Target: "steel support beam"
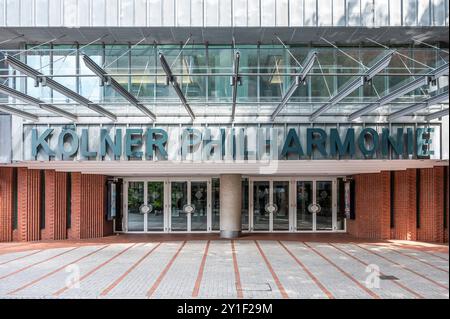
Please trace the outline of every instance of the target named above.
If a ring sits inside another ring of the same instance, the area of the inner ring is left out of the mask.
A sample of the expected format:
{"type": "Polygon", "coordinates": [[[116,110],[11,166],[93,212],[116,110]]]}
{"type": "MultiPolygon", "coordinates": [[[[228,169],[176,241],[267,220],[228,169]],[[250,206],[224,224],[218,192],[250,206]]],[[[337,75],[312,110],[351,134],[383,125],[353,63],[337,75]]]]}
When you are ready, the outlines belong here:
{"type": "Polygon", "coordinates": [[[448,75],[449,64],[447,63],[430,72],[398,88],[392,92],[385,96],[372,103],[353,113],[348,117],[349,121],[352,121],[382,106],[387,104],[392,101],[406,94],[432,82],[436,81],[439,77],[443,76],[448,75]]]}
{"type": "Polygon", "coordinates": [[[445,93],[438,94],[423,101],[402,109],[393,113],[388,116],[388,121],[392,121],[403,116],[411,114],[423,109],[440,103],[446,100],[448,100],[449,96],[449,92],[443,92],[445,93]]]}
{"type": "Polygon", "coordinates": [[[156,120],[156,115],[152,112],[146,107],[133,95],[121,85],[102,68],[89,57],[85,53],[83,56],[83,60],[86,66],[95,74],[99,77],[101,81],[101,85],[110,85],[113,89],[130,103],[154,121],[156,120]]]}
{"type": "Polygon", "coordinates": [[[0,92],[13,98],[15,98],[21,101],[41,108],[42,109],[69,119],[74,122],[78,121],[78,117],[74,114],[61,109],[51,104],[47,104],[40,100],[25,94],[21,92],[4,85],[0,84],[0,92]]]}
{"type": "Polygon", "coordinates": [[[429,83],[429,76],[424,76],[410,82],[398,88],[392,92],[385,96],[381,98],[377,101],[372,103],[353,113],[349,116],[349,120],[352,121],[384,105],[385,105],[394,100],[429,83]]]}
{"type": "Polygon", "coordinates": [[[436,119],[449,115],[449,108],[446,109],[432,113],[426,116],[425,119],[426,121],[430,121],[436,119]]]}
{"type": "Polygon", "coordinates": [[[348,83],[345,87],[332,97],[329,100],[329,101],[320,107],[314,112],[310,115],[310,120],[313,121],[349,95],[358,89],[366,83],[371,82],[374,76],[375,76],[382,71],[388,66],[395,51],[391,51],[383,57],[377,61],[367,70],[363,76],[359,77],[348,83]]]}
{"type": "Polygon", "coordinates": [[[117,116],[112,113],[97,104],[94,103],[63,85],[49,77],[44,75],[26,64],[10,56],[7,56],[5,61],[12,67],[22,73],[29,77],[34,79],[36,88],[40,84],[48,87],[71,99],[80,104],[87,107],[92,110],[115,121],[117,120],[117,116]]]}
{"type": "Polygon", "coordinates": [[[2,112],[20,117],[35,122],[39,120],[39,117],[33,114],[14,108],[6,105],[0,104],[0,112],[2,112]]]}
{"type": "Polygon", "coordinates": [[[160,62],[163,69],[166,74],[167,78],[167,84],[171,84],[175,92],[178,96],[183,105],[190,116],[192,120],[195,120],[195,115],[192,110],[185,97],[175,77],[174,77],[170,67],[167,62],[163,54],[159,53],[160,62]]]}
{"type": "Polygon", "coordinates": [[[283,109],[286,105],[299,86],[306,83],[306,78],[312,68],[317,57],[317,52],[313,51],[308,54],[308,55],[305,59],[302,65],[303,65],[302,71],[298,74],[295,75],[295,80],[288,89],[282,99],[280,103],[272,114],[271,117],[272,122],[276,117],[283,109]]]}
{"type": "Polygon", "coordinates": [[[240,53],[236,51],[233,66],[233,75],[232,75],[230,80],[230,84],[233,88],[232,89],[232,112],[231,117],[233,121],[234,119],[237,100],[237,86],[242,84],[240,75],[239,74],[240,57],[240,53]]]}

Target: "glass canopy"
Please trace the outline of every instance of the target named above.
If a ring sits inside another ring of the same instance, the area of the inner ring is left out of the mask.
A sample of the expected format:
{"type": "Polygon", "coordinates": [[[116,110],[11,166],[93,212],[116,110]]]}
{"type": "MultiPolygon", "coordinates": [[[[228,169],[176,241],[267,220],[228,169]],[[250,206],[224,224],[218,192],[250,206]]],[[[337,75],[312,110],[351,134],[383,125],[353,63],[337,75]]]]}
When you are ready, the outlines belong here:
{"type": "MultiPolygon", "coordinates": [[[[118,116],[146,116],[109,85],[101,85],[100,79],[83,62],[82,56],[86,55],[139,101],[158,116],[187,116],[186,111],[177,93],[168,83],[166,74],[162,67],[159,54],[164,56],[187,102],[197,116],[230,116],[233,105],[233,87],[229,81],[234,74],[235,55],[239,52],[238,82],[236,98],[236,117],[261,116],[270,116],[281,102],[303,68],[304,61],[310,52],[317,52],[317,57],[304,82],[297,87],[278,116],[282,118],[288,116],[309,116],[359,77],[363,77],[367,70],[390,52],[386,47],[286,47],[282,45],[238,45],[209,46],[190,44],[184,45],[69,45],[41,46],[36,49],[26,48],[22,51],[0,51],[0,83],[80,116],[99,115],[64,95],[44,85],[36,86],[34,80],[5,63],[5,55],[13,56],[38,71],[118,116]]],[[[448,52],[437,48],[411,47],[397,47],[388,65],[377,73],[372,80],[358,87],[325,112],[324,116],[342,115],[347,116],[391,93],[447,64],[447,73],[418,88],[409,91],[368,113],[368,115],[388,115],[416,103],[422,102],[438,94],[448,92],[448,52]]],[[[49,116],[45,111],[0,93],[0,103],[41,116],[49,116]]],[[[425,115],[442,110],[442,103],[448,104],[448,97],[445,101],[419,109],[415,114],[425,115]]]]}

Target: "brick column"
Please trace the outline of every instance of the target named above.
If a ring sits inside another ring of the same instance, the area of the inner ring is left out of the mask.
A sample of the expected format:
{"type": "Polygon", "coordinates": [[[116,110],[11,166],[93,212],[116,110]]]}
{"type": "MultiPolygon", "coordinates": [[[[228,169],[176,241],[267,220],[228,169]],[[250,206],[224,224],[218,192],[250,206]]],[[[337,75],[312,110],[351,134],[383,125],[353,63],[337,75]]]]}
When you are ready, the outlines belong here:
{"type": "Polygon", "coordinates": [[[46,223],[46,227],[42,234],[42,239],[55,240],[67,239],[67,225],[66,212],[67,190],[66,184],[67,180],[67,173],[63,172],[56,172],[52,170],[46,170],[45,173],[46,201],[45,205],[46,223]]]}
{"type": "Polygon", "coordinates": [[[444,167],[434,167],[436,168],[425,169],[421,169],[421,185],[420,202],[420,222],[417,234],[417,240],[421,241],[436,242],[444,242],[443,210],[443,191],[444,187],[443,183],[444,177],[444,167]]]}
{"type": "Polygon", "coordinates": [[[372,239],[390,239],[390,172],[382,172],[380,173],[355,175],[355,207],[356,213],[355,220],[348,221],[348,233],[356,237],[372,239]]]}
{"type": "Polygon", "coordinates": [[[444,174],[446,174],[446,179],[443,180],[446,181],[447,185],[446,186],[446,192],[442,195],[445,197],[446,213],[446,222],[444,234],[444,242],[448,243],[449,241],[449,190],[450,176],[449,174],[450,170],[448,166],[447,165],[444,169],[444,174]]]}
{"type": "Polygon", "coordinates": [[[406,240],[416,240],[417,235],[416,210],[416,169],[409,169],[404,171],[396,171],[394,174],[395,181],[394,182],[394,226],[391,230],[391,239],[406,240]]]}
{"type": "Polygon", "coordinates": [[[30,170],[20,167],[22,168],[18,168],[18,241],[35,241],[40,239],[40,170],[30,170]]]}
{"type": "Polygon", "coordinates": [[[0,167],[0,242],[9,242],[13,240],[12,220],[13,214],[13,167],[0,167]]]}
{"type": "Polygon", "coordinates": [[[72,173],[72,209],[71,228],[69,232],[69,238],[74,239],[82,239],[102,237],[110,233],[110,223],[106,221],[105,216],[106,177],[102,175],[95,175],[76,173],[72,173]]]}

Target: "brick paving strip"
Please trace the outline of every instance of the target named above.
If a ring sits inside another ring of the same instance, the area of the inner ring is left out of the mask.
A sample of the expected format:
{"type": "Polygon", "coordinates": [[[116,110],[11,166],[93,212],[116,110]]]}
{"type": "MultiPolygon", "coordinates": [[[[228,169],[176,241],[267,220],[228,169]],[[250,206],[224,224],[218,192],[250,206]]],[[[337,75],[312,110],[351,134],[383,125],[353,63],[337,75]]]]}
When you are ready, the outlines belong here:
{"type": "MultiPolygon", "coordinates": [[[[26,246],[30,244],[31,243],[20,243],[22,244],[18,244],[10,245],[0,246],[0,254],[3,254],[4,253],[3,250],[7,250],[11,248],[21,247],[22,246],[26,246]]],[[[6,253],[8,253],[7,251],[6,253]]]]}
{"type": "MultiPolygon", "coordinates": [[[[124,249],[110,258],[94,268],[79,278],[78,283],[79,283],[100,269],[118,257],[123,254],[130,249],[137,245],[137,243],[135,243],[130,246],[124,249]]],[[[73,284],[60,289],[54,293],[53,292],[53,296],[58,296],[65,292],[66,291],[72,288],[73,284]]]]}
{"type": "Polygon", "coordinates": [[[359,287],[375,299],[381,299],[379,295],[374,292],[366,287],[350,274],[345,271],[331,260],[327,257],[311,246],[309,245],[305,242],[303,242],[303,244],[315,253],[324,259],[333,266],[340,272],[345,276],[352,281],[359,287]]]}
{"type": "Polygon", "coordinates": [[[243,297],[242,286],[241,282],[239,269],[237,261],[236,250],[234,240],[232,240],[231,243],[232,253],[233,263],[235,278],[235,285],[237,294],[237,298],[242,299],[243,297]]]}
{"type": "Polygon", "coordinates": [[[38,265],[56,258],[72,251],[79,248],[80,247],[75,247],[71,249],[70,249],[58,254],[43,260],[24,267],[5,275],[1,277],[0,276],[0,280],[1,280],[16,274],[33,267],[34,266],[38,265]]]}
{"type": "Polygon", "coordinates": [[[428,266],[440,271],[447,273],[449,273],[449,271],[441,268],[425,261],[413,255],[408,254],[391,248],[387,248],[391,251],[396,253],[407,257],[418,261],[428,266]]]}
{"type": "Polygon", "coordinates": [[[21,256],[15,258],[4,262],[0,263],[0,266],[15,261],[31,256],[36,254],[40,252],[42,252],[42,250],[37,250],[37,251],[21,256]]]}
{"type": "Polygon", "coordinates": [[[258,250],[264,261],[276,284],[284,300],[285,299],[289,299],[289,297],[282,284],[275,272],[270,262],[265,254],[257,241],[256,240],[254,241],[258,249],[258,250]]]}
{"type": "MultiPolygon", "coordinates": [[[[419,299],[424,299],[424,296],[423,296],[411,289],[401,283],[396,280],[393,280],[392,282],[404,290],[412,294],[418,298],[419,299]]],[[[335,245],[331,243],[328,244],[330,245],[339,251],[343,253],[353,259],[357,261],[365,266],[369,266],[369,264],[360,259],[335,245]]],[[[384,275],[381,271],[380,274],[380,275],[384,275]]]]}
{"type": "Polygon", "coordinates": [[[287,252],[296,262],[309,276],[311,279],[322,291],[329,299],[336,299],[333,295],[319,280],[299,259],[280,241],[277,242],[287,251],[287,252]]]}
{"type": "Polygon", "coordinates": [[[100,248],[81,257],[76,260],[66,264],[42,276],[18,288],[8,293],[8,295],[12,295],[33,285],[47,278],[71,265],[76,263],[110,246],[111,245],[105,245],[107,246],[100,247],[100,248]]]}
{"type": "Polygon", "coordinates": [[[448,286],[440,283],[415,271],[399,263],[395,262],[395,261],[380,254],[370,249],[364,247],[358,244],[354,244],[364,250],[385,260],[393,264],[398,266],[403,269],[412,273],[436,285],[444,289],[448,290],[449,288],[448,286]]]}
{"type": "Polygon", "coordinates": [[[125,277],[126,277],[140,264],[151,254],[159,247],[160,247],[162,243],[160,242],[149,251],[136,262],[129,268],[116,280],[101,292],[100,296],[105,296],[113,289],[121,283],[125,277]]]}
{"type": "Polygon", "coordinates": [[[146,295],[150,299],[160,284],[180,253],[186,244],[187,241],[183,241],[183,242],[175,254],[160,274],[157,279],[152,286],[148,291],[146,295]]]}
{"type": "Polygon", "coordinates": [[[208,240],[207,243],[201,263],[198,274],[193,291],[192,296],[193,297],[195,298],[198,297],[201,283],[203,275],[209,248],[210,244],[210,240],[208,240]]]}

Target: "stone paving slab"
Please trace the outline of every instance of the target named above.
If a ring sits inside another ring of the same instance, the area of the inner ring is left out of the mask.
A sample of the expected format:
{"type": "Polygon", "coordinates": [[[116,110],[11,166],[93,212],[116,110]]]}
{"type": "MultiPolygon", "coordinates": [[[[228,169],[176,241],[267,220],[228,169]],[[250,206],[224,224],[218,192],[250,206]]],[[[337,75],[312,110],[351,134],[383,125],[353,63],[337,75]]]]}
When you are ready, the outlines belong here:
{"type": "Polygon", "coordinates": [[[340,248],[372,265],[379,267],[380,271],[384,274],[397,277],[402,284],[419,294],[424,298],[449,298],[449,288],[445,289],[432,283],[423,277],[410,271],[406,268],[402,268],[401,265],[394,264],[378,256],[367,250],[363,250],[360,246],[351,244],[335,244],[340,248]]]}
{"type": "Polygon", "coordinates": [[[319,288],[314,279],[310,277],[306,271],[302,269],[302,268],[283,246],[284,244],[271,241],[260,241],[261,246],[273,267],[274,270],[278,275],[282,284],[290,298],[328,298],[327,294],[319,288]]]}
{"type": "Polygon", "coordinates": [[[372,280],[375,269],[366,263],[364,264],[356,259],[354,259],[342,252],[338,249],[328,244],[313,244],[309,244],[328,258],[340,268],[347,273],[363,286],[374,294],[374,298],[392,299],[393,298],[414,298],[414,295],[397,285],[396,285],[394,281],[388,280],[379,280],[375,282],[372,280]]]}
{"type": "Polygon", "coordinates": [[[339,243],[309,242],[261,239],[255,240],[195,240],[186,241],[106,243],[93,245],[79,244],[57,248],[46,248],[15,252],[8,252],[0,255],[0,298],[228,298],[434,298],[449,298],[448,255],[444,253],[396,246],[379,246],[368,243],[339,243]]]}
{"type": "Polygon", "coordinates": [[[235,274],[233,266],[232,246],[230,241],[211,241],[205,264],[203,275],[199,288],[198,298],[237,298],[236,283],[235,274]]]}
{"type": "Polygon", "coordinates": [[[368,299],[372,297],[351,280],[340,273],[334,266],[303,243],[285,242],[286,246],[290,249],[297,258],[302,261],[305,265],[331,293],[334,299],[335,298],[368,299]]]}
{"type": "Polygon", "coordinates": [[[282,296],[272,276],[254,242],[250,241],[235,241],[236,252],[236,256],[241,282],[241,286],[243,297],[252,299],[255,298],[281,298],[282,296]]]}
{"type": "Polygon", "coordinates": [[[415,260],[397,253],[396,251],[389,248],[384,248],[376,247],[368,245],[360,245],[374,251],[388,259],[396,263],[402,264],[405,268],[409,269],[423,276],[439,283],[447,287],[447,289],[449,284],[449,280],[448,265],[446,269],[442,268],[432,267],[428,263],[426,264],[420,261],[415,260]]]}

